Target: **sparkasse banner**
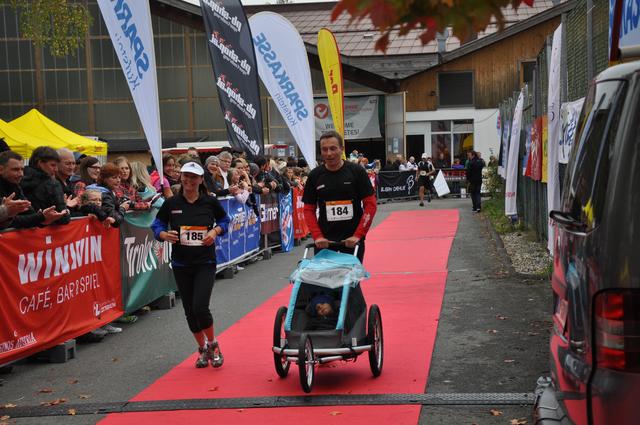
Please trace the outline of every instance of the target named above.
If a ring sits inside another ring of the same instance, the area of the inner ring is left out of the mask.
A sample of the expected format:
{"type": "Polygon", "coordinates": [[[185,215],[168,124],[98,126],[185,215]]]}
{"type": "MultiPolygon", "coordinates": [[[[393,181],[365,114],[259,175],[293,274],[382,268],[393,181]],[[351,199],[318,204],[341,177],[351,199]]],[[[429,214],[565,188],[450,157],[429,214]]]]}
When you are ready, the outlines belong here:
{"type": "Polygon", "coordinates": [[[243,151],[251,158],[264,153],[264,145],[260,96],[257,68],[251,32],[243,9],[239,0],[200,0],[201,7],[216,86],[230,142],[233,148],[243,151]]]}
{"type": "Polygon", "coordinates": [[[17,230],[1,234],[3,248],[0,252],[0,298],[2,302],[0,314],[0,365],[28,356],[84,334],[116,319],[123,314],[120,277],[120,246],[118,229],[106,229],[98,220],[83,218],[62,226],[48,226],[44,228],[17,230]]]}
{"type": "Polygon", "coordinates": [[[260,78],[267,89],[293,136],[308,164],[313,168],[316,163],[315,134],[313,110],[314,105],[312,84],[306,48],[302,39],[296,28],[285,18],[274,12],[260,12],[250,17],[250,22],[260,78]]]}
{"type": "Polygon", "coordinates": [[[149,2],[145,1],[123,0],[116,1],[110,0],[98,0],[98,4],[123,71],[132,96],[155,163],[160,176],[160,181],[163,181],[161,128],[158,95],[155,54],[149,2]]]}

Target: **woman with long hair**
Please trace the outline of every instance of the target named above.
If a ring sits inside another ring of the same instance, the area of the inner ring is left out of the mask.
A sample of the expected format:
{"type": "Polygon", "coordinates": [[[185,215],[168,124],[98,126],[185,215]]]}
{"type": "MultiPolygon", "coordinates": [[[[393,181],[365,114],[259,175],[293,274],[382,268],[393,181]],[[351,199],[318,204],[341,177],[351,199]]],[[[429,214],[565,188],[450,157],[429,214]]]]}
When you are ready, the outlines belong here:
{"type": "Polygon", "coordinates": [[[79,198],[85,190],[87,186],[97,183],[100,173],[101,166],[97,158],[87,156],[80,161],[78,168],[78,173],[81,179],[74,184],[74,196],[79,198]]]}
{"type": "Polygon", "coordinates": [[[153,185],[151,184],[151,180],[148,172],[146,166],[141,162],[137,161],[133,161],[130,163],[131,173],[131,183],[137,190],[142,200],[147,200],[153,197],[157,192],[153,185]]]}
{"type": "Polygon", "coordinates": [[[215,239],[227,231],[229,223],[229,217],[217,199],[209,195],[208,191],[204,184],[204,169],[196,162],[187,162],[180,170],[181,189],[175,196],[166,200],[158,212],[156,218],[151,227],[157,240],[172,243],[171,264],[178,289],[180,293],[188,325],[198,345],[199,355],[195,365],[198,368],[222,366],[224,360],[214,333],[213,318],[209,308],[216,272],[215,239]]]}
{"type": "Polygon", "coordinates": [[[120,199],[129,199],[129,206],[134,210],[148,210],[150,207],[150,203],[143,201],[138,192],[137,187],[134,186],[132,182],[132,173],[130,164],[126,157],[121,156],[114,160],[114,164],[120,168],[120,185],[115,189],[116,196],[120,199]]]}
{"type": "Polygon", "coordinates": [[[163,154],[162,158],[163,178],[161,182],[159,173],[157,169],[152,172],[150,176],[151,182],[155,188],[157,192],[162,194],[165,198],[169,198],[173,196],[173,193],[171,189],[172,182],[169,180],[169,176],[172,176],[176,165],[176,161],[174,156],[170,154],[163,154]]]}

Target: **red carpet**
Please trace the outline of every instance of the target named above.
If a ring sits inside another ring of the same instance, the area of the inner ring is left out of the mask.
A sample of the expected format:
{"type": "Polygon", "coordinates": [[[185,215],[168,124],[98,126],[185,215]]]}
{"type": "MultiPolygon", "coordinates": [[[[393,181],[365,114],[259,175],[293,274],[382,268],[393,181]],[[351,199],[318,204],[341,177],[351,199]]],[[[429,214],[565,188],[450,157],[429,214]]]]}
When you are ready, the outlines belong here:
{"type": "MultiPolygon", "coordinates": [[[[371,374],[366,353],[355,363],[333,363],[318,368],[313,394],[353,394],[424,393],[447,274],[446,267],[448,254],[458,223],[458,211],[437,211],[396,212],[374,229],[368,239],[365,266],[374,275],[362,285],[368,304],[378,303],[382,313],[385,341],[385,361],[382,375],[374,380],[371,374]]],[[[279,379],[274,370],[271,343],[274,314],[280,305],[286,305],[291,289],[286,287],[224,332],[219,338],[225,357],[225,365],[220,369],[194,369],[195,353],[138,395],[132,401],[199,398],[217,398],[292,395],[303,395],[298,380],[297,366],[292,365],[287,379],[279,379]]],[[[114,414],[104,419],[102,424],[145,423],[179,423],[211,421],[216,423],[253,424],[281,423],[290,420],[313,424],[347,423],[351,424],[370,423],[416,424],[420,406],[336,406],[330,407],[187,411],[114,414]]]]}

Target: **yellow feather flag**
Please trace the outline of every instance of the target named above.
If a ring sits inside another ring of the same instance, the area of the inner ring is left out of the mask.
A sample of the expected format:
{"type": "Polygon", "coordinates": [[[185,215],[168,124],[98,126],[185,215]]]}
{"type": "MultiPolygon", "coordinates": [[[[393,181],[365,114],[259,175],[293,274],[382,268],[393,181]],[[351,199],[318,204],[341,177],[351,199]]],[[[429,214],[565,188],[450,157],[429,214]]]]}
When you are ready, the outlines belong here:
{"type": "Polygon", "coordinates": [[[318,52],[325,83],[326,90],[329,104],[335,129],[344,139],[344,87],[339,49],[334,35],[329,29],[323,28],[318,33],[318,52]]]}

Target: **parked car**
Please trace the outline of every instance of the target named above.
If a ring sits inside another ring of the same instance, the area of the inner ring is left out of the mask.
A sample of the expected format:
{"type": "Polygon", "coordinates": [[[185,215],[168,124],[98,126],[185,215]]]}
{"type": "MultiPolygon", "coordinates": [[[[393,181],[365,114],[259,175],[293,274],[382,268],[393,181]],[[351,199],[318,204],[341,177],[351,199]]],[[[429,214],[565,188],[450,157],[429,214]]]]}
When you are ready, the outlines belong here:
{"type": "Polygon", "coordinates": [[[550,217],[554,222],[554,268],[552,278],[553,300],[553,327],[550,344],[551,381],[536,402],[536,424],[567,424],[620,425],[640,423],[640,149],[640,61],[612,67],[602,72],[591,84],[578,125],[578,133],[566,171],[560,211],[551,211],[550,217]]]}

